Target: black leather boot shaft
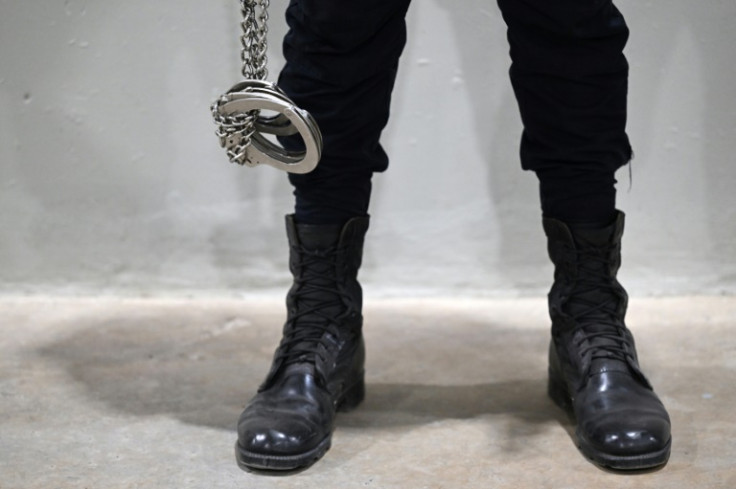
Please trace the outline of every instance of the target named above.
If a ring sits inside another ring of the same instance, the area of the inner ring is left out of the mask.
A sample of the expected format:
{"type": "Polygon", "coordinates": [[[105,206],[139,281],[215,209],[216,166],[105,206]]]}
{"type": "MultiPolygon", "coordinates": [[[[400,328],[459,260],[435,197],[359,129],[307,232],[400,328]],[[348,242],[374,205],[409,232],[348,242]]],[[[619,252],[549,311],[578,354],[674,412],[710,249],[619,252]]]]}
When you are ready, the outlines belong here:
{"type": "Polygon", "coordinates": [[[368,227],[368,218],[353,218],[344,226],[299,225],[292,216],[286,216],[286,226],[290,249],[290,267],[294,280],[287,297],[287,317],[281,342],[274,355],[272,366],[258,393],[249,403],[239,420],[236,457],[243,468],[269,470],[292,470],[310,465],[329,449],[336,411],[352,408],[362,401],[365,351],[362,336],[362,291],[356,277],[362,260],[363,241],[368,227]]]}
{"type": "Polygon", "coordinates": [[[621,240],[624,228],[624,213],[618,212],[614,222],[605,228],[573,230],[563,222],[545,218],[543,224],[548,240],[548,253],[555,266],[554,283],[549,294],[549,309],[552,322],[552,338],[549,354],[549,394],[558,404],[572,412],[577,422],[576,434],[581,451],[594,462],[615,469],[641,469],[666,464],[670,450],[670,422],[667,412],[639,367],[634,339],[624,322],[628,296],[616,277],[621,261],[621,240]]]}

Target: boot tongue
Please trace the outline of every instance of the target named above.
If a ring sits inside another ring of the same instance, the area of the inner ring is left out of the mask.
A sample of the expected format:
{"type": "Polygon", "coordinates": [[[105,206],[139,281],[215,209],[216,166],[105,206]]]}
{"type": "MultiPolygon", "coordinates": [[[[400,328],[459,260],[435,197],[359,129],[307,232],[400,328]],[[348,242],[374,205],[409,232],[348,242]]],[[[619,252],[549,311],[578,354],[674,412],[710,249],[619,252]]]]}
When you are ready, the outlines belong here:
{"type": "Polygon", "coordinates": [[[324,350],[326,345],[337,344],[334,320],[345,312],[339,289],[337,273],[337,253],[342,227],[338,225],[333,226],[297,224],[295,228],[301,256],[300,261],[299,286],[291,291],[293,303],[296,307],[296,320],[285,325],[285,334],[289,336],[296,335],[302,339],[291,346],[292,353],[283,372],[286,376],[293,374],[317,374],[318,350],[324,350]]]}
{"type": "Polygon", "coordinates": [[[575,316],[580,316],[605,319],[610,318],[610,312],[615,312],[617,299],[612,289],[612,280],[609,265],[609,257],[610,251],[607,245],[612,234],[612,228],[594,229],[576,230],[573,234],[576,249],[580,252],[578,257],[577,284],[569,304],[569,313],[575,316]],[[603,308],[603,304],[609,304],[603,308]]]}
{"type": "Polygon", "coordinates": [[[341,226],[337,225],[332,226],[301,224],[297,224],[297,231],[299,241],[304,248],[314,251],[314,250],[327,249],[336,246],[340,236],[341,226]]]}
{"type": "Polygon", "coordinates": [[[341,226],[310,225],[298,224],[297,229],[299,241],[302,247],[309,252],[309,258],[305,257],[305,275],[306,283],[298,297],[302,308],[314,309],[321,314],[305,314],[302,321],[325,323],[325,319],[320,315],[328,315],[334,317],[342,312],[343,308],[337,292],[336,259],[337,261],[336,249],[338,245],[342,228],[341,226]]]}
{"type": "Polygon", "coordinates": [[[616,339],[621,334],[616,326],[619,322],[616,313],[620,299],[612,288],[613,282],[610,269],[610,246],[617,228],[615,223],[605,227],[575,227],[572,233],[577,250],[585,250],[585,254],[580,261],[578,272],[579,286],[573,295],[576,299],[569,304],[569,312],[575,316],[579,316],[584,325],[582,329],[588,338],[587,344],[596,347],[591,352],[596,358],[591,361],[591,371],[628,370],[627,363],[618,350],[621,346],[620,341],[616,339]],[[599,333],[610,333],[604,336],[599,333]]]}
{"type": "Polygon", "coordinates": [[[607,245],[612,242],[616,228],[616,221],[606,226],[581,224],[571,224],[570,227],[576,246],[579,249],[590,247],[602,247],[607,245]]]}

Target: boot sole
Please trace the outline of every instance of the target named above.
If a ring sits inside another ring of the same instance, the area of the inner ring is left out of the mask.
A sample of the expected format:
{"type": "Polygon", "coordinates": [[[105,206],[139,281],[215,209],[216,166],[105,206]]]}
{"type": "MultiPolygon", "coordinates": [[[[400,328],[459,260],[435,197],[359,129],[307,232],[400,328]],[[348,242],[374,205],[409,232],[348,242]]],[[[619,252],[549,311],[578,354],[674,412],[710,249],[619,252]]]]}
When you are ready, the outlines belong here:
{"type": "Polygon", "coordinates": [[[267,455],[248,451],[244,449],[237,442],[235,446],[236,460],[240,469],[260,471],[292,471],[308,467],[321,458],[331,446],[331,434],[324,438],[316,447],[304,453],[293,455],[267,455]]]}
{"type": "MultiPolygon", "coordinates": [[[[240,468],[245,470],[266,471],[294,471],[309,467],[323,456],[331,446],[331,434],[329,434],[315,447],[301,453],[289,455],[275,455],[258,453],[249,451],[240,446],[238,441],[235,445],[236,460],[240,468]]],[[[355,408],[363,401],[365,394],[365,387],[363,379],[346,390],[336,404],[336,412],[347,412],[355,408]]]]}
{"type": "MultiPolygon", "coordinates": [[[[629,456],[614,455],[602,451],[589,444],[578,428],[575,429],[577,447],[584,456],[598,465],[614,470],[624,471],[653,469],[666,464],[669,458],[671,449],[671,438],[661,450],[653,452],[629,456]]],[[[548,396],[575,421],[575,417],[572,399],[568,392],[566,385],[554,379],[551,371],[548,382],[548,396]]]]}

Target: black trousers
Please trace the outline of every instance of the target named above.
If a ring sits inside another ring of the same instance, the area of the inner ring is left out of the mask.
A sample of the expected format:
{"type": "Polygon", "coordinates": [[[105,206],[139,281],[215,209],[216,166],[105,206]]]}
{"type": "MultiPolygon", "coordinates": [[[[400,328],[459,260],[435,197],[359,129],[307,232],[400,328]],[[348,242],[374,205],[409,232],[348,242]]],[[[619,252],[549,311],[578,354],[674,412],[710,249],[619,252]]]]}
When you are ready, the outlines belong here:
{"type": "MultiPolygon", "coordinates": [[[[510,76],[524,126],[520,150],[522,168],[534,171],[539,178],[542,214],[572,223],[609,221],[615,209],[615,171],[630,160],[632,152],[625,130],[627,102],[628,65],[623,53],[629,31],[621,14],[610,0],[497,0],[506,24],[512,62],[510,76]]],[[[286,16],[290,29],[283,43],[287,62],[278,83],[299,106],[309,110],[320,125],[324,140],[323,158],[316,170],[308,174],[288,176],[295,189],[297,221],[318,224],[340,223],[354,216],[367,215],[370,198],[372,173],[387,170],[388,158],[378,140],[388,120],[391,95],[406,37],[405,15],[411,0],[291,0],[286,16]]],[[[284,140],[285,146],[298,147],[299,141],[284,140]]]]}

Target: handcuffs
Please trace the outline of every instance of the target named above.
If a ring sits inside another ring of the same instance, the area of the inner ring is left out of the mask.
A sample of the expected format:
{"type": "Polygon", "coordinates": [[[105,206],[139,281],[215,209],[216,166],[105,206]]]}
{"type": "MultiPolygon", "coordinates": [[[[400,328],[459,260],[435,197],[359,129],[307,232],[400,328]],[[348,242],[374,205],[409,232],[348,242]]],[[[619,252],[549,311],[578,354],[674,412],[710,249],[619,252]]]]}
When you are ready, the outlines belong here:
{"type": "Polygon", "coordinates": [[[275,83],[259,80],[245,80],[235,85],[215,102],[217,114],[226,118],[236,118],[245,114],[255,113],[249,144],[243,145],[243,134],[238,131],[222,131],[217,133],[220,138],[220,144],[228,153],[232,162],[251,167],[264,164],[287,172],[301,174],[310,172],[316,167],[320,159],[323,145],[322,135],[316,122],[309,112],[299,108],[275,83]],[[266,138],[266,134],[282,136],[300,135],[304,146],[302,151],[288,150],[266,138]],[[259,113],[264,110],[275,112],[275,116],[264,116],[259,113]]]}
{"type": "Polygon", "coordinates": [[[243,63],[242,73],[246,79],[236,84],[211,105],[211,113],[218,128],[216,134],[220,140],[220,144],[226,151],[230,162],[251,167],[266,165],[291,173],[301,174],[311,172],[317,165],[321,156],[323,144],[322,136],[316,121],[310,113],[300,108],[274,83],[265,80],[267,74],[266,63],[266,38],[269,0],[240,0],[243,21],[241,25],[243,30],[241,56],[243,63]],[[294,136],[298,134],[303,143],[303,150],[289,150],[265,136],[294,136]],[[276,114],[272,116],[262,115],[262,110],[276,114]],[[260,16],[255,14],[260,6],[260,16]]]}

